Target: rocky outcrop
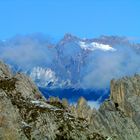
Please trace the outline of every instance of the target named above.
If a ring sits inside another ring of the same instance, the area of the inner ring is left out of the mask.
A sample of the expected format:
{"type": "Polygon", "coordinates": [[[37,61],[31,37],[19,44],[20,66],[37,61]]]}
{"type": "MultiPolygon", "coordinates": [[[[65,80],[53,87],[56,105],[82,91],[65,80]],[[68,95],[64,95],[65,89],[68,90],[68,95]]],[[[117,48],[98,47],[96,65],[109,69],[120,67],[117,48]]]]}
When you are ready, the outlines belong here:
{"type": "Polygon", "coordinates": [[[7,66],[0,61],[0,140],[139,140],[140,138],[140,76],[136,75],[132,77],[127,77],[117,80],[111,80],[111,91],[110,98],[103,103],[98,110],[92,110],[87,104],[86,100],[81,97],[78,102],[76,106],[70,106],[65,98],[61,102],[61,99],[52,97],[47,100],[43,97],[38,89],[35,85],[30,78],[23,74],[19,73],[15,75],[12,74],[7,66]]]}
{"type": "Polygon", "coordinates": [[[0,79],[10,78],[12,75],[10,70],[1,60],[0,62],[0,79]]]}
{"type": "Polygon", "coordinates": [[[77,139],[84,140],[105,140],[106,138],[99,134],[100,133],[95,132],[89,128],[89,124],[87,120],[83,118],[76,117],[72,112],[66,100],[61,101],[56,98],[52,98],[48,100],[44,99],[38,89],[31,80],[31,79],[24,75],[19,73],[13,76],[7,66],[0,62],[0,76],[1,74],[0,81],[0,140],[79,140],[77,139]]]}
{"type": "Polygon", "coordinates": [[[75,116],[78,118],[83,119],[84,119],[90,124],[91,119],[94,111],[91,109],[86,100],[82,97],[80,98],[79,99],[75,108],[75,106],[69,106],[70,110],[74,115],[75,116]]]}
{"type": "Polygon", "coordinates": [[[132,77],[127,77],[117,80],[112,80],[111,83],[111,92],[110,99],[104,102],[101,106],[98,111],[95,111],[92,120],[92,129],[96,130],[101,134],[110,136],[114,140],[139,140],[140,138],[140,75],[136,75],[132,77]]]}

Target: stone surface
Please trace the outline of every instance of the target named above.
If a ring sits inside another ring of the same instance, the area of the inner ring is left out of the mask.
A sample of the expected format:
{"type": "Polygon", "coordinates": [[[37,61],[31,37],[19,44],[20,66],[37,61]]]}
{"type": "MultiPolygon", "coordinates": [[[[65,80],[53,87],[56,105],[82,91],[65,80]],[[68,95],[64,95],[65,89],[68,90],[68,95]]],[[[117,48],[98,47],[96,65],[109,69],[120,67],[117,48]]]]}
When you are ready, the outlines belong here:
{"type": "Polygon", "coordinates": [[[117,80],[112,80],[111,83],[111,92],[110,99],[104,102],[101,106],[98,111],[95,111],[95,112],[92,119],[92,127],[94,130],[98,130],[99,133],[105,135],[112,137],[112,139],[123,140],[139,140],[140,138],[140,76],[136,75],[132,77],[125,77],[121,79],[117,80]]]}
{"type": "Polygon", "coordinates": [[[1,60],[0,62],[0,79],[10,78],[12,75],[10,70],[1,60]]]}
{"type": "Polygon", "coordinates": [[[0,63],[1,74],[0,85],[0,140],[79,140],[77,139],[84,140],[93,140],[91,139],[99,140],[103,140],[107,139],[100,134],[89,129],[89,124],[87,120],[83,117],[82,119],[74,115],[71,110],[66,100],[61,101],[57,98],[52,98],[48,100],[44,99],[38,89],[35,85],[31,80],[31,79],[24,75],[19,73],[15,75],[12,75],[6,65],[0,63]]]}
{"type": "Polygon", "coordinates": [[[62,101],[58,98],[52,97],[47,100],[43,97],[38,89],[32,81],[32,80],[25,75],[20,73],[13,75],[12,74],[7,66],[0,61],[0,140],[65,140],[140,140],[140,76],[136,75],[132,77],[125,77],[121,79],[111,81],[111,93],[110,98],[103,103],[98,110],[92,109],[88,106],[86,101],[82,96],[79,100],[76,106],[70,106],[65,98],[62,101]]]}

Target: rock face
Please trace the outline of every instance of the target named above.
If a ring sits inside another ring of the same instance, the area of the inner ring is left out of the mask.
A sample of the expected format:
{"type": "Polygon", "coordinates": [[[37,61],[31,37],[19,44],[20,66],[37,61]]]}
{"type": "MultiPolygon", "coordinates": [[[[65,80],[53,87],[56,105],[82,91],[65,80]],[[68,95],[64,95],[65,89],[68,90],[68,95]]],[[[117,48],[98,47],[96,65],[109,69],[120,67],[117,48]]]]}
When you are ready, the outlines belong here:
{"type": "Polygon", "coordinates": [[[109,136],[113,138],[111,139],[122,140],[139,140],[140,138],[140,76],[138,75],[133,76],[135,77],[126,77],[119,80],[112,80],[111,83],[111,94],[110,99],[104,102],[101,106],[99,110],[94,113],[92,120],[92,127],[94,130],[98,130],[98,132],[104,135],[108,135],[109,136]]]}
{"type": "Polygon", "coordinates": [[[37,88],[34,84],[29,78],[24,75],[19,73],[13,76],[7,66],[0,62],[0,140],[79,140],[77,139],[84,140],[105,140],[106,138],[96,132],[92,131],[89,127],[89,123],[86,119],[77,117],[72,113],[71,109],[65,99],[61,102],[59,99],[53,98],[49,100],[45,100],[37,88]]]}
{"type": "Polygon", "coordinates": [[[85,99],[81,97],[78,102],[76,106],[77,107],[68,105],[66,98],[61,101],[57,98],[51,98],[47,100],[42,96],[38,89],[32,81],[26,75],[19,73],[13,76],[12,74],[7,66],[0,61],[0,140],[140,140],[140,76],[136,75],[132,77],[126,77],[119,80],[111,80],[111,92],[110,99],[106,100],[101,106],[98,110],[91,110],[87,103],[85,99]]]}
{"type": "Polygon", "coordinates": [[[12,75],[9,68],[2,62],[0,60],[0,79],[10,78],[12,75]]]}

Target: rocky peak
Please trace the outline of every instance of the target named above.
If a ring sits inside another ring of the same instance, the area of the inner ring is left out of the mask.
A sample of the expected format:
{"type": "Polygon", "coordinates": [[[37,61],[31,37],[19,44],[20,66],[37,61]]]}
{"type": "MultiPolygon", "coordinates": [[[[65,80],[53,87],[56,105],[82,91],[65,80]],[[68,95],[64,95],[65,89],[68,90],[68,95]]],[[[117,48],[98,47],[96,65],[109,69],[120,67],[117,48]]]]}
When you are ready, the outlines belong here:
{"type": "Polygon", "coordinates": [[[94,114],[92,119],[93,123],[92,127],[99,132],[104,135],[107,135],[111,137],[116,140],[139,140],[140,138],[140,120],[139,122],[140,114],[140,75],[136,75],[132,77],[125,77],[118,80],[112,80],[111,83],[111,92],[110,99],[106,100],[101,106],[98,111],[97,110],[94,114]]]}
{"type": "Polygon", "coordinates": [[[123,37],[122,35],[122,37],[118,36],[107,36],[103,35],[98,38],[93,39],[93,40],[104,44],[108,44],[112,46],[121,45],[126,45],[130,46],[131,44],[128,38],[127,37],[123,37]]]}
{"type": "Polygon", "coordinates": [[[58,46],[61,47],[67,43],[71,42],[75,42],[77,40],[81,40],[77,37],[72,35],[73,34],[71,34],[69,33],[65,34],[62,40],[61,39],[57,46],[58,48],[58,46]]]}
{"type": "Polygon", "coordinates": [[[79,38],[69,33],[66,33],[64,36],[63,40],[67,41],[70,40],[74,40],[79,38]]]}
{"type": "MultiPolygon", "coordinates": [[[[132,104],[136,103],[135,104],[139,102],[140,98],[140,76],[136,74],[132,77],[125,77],[116,81],[117,80],[112,80],[111,83],[111,97],[110,95],[111,100],[115,102],[125,113],[129,114],[131,110],[129,108],[129,112],[127,109],[128,106],[131,106],[128,104],[132,104]]],[[[133,109],[135,109],[134,107],[133,109]]]]}
{"type": "Polygon", "coordinates": [[[86,102],[85,98],[81,97],[78,101],[77,104],[77,108],[81,108],[85,106],[87,106],[87,100],[86,102]]]}
{"type": "Polygon", "coordinates": [[[5,65],[1,60],[0,63],[0,79],[9,78],[12,76],[10,69],[6,66],[8,65],[5,65]]]}

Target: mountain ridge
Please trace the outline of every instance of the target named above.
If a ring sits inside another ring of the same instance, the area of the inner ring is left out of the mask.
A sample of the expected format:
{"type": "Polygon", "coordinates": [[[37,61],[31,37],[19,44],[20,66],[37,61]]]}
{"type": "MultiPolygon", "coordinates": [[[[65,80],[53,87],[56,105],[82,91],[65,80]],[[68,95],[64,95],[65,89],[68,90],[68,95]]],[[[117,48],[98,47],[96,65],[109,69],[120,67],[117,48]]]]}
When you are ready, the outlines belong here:
{"type": "MultiPolygon", "coordinates": [[[[112,69],[112,65],[107,64],[106,59],[112,60],[115,59],[114,61],[120,61],[119,63],[121,66],[116,68],[117,70],[110,70],[115,71],[113,75],[105,81],[106,83],[105,87],[109,86],[109,82],[113,77],[117,78],[117,71],[125,71],[117,68],[121,68],[123,63],[127,63],[127,57],[126,52],[131,55],[136,52],[137,54],[139,51],[139,44],[131,42],[127,37],[111,36],[100,36],[99,38],[87,39],[82,39],[73,35],[68,33],[57,43],[54,44],[42,35],[38,35],[17,36],[3,42],[4,46],[3,48],[0,44],[1,53],[0,58],[4,60],[7,63],[11,65],[16,72],[20,71],[24,72],[29,75],[32,75],[34,68],[39,67],[43,69],[51,69],[56,75],[56,79],[58,79],[58,83],[53,82],[52,86],[56,84],[59,88],[59,84],[63,83],[63,81],[70,81],[71,87],[75,85],[85,88],[90,87],[98,88],[98,86],[103,87],[103,85],[99,85],[95,84],[95,85],[87,82],[87,78],[92,77],[93,82],[94,81],[99,78],[92,74],[92,70],[96,72],[99,71],[98,75],[103,72],[107,73],[104,75],[109,75],[110,72],[109,69],[112,69]],[[100,72],[100,69],[102,61],[105,63],[108,68],[100,72]],[[79,43],[84,42],[83,50],[79,43]],[[117,54],[122,60],[118,60],[119,58],[114,54],[117,54]],[[26,59],[20,58],[24,54],[26,59]],[[18,53],[15,53],[15,48],[18,53]],[[32,52],[32,57],[30,53],[28,52],[32,52]],[[113,50],[117,50],[114,53],[113,50]],[[105,58],[102,60],[101,57],[105,58]]],[[[43,81],[36,79],[35,80],[37,84],[43,86],[42,83],[44,83],[44,88],[49,83],[47,78],[45,83],[43,78],[43,81]]],[[[129,74],[121,74],[120,72],[119,76],[124,76],[129,74]]],[[[38,75],[40,74],[38,70],[38,75]]],[[[50,80],[51,81],[54,79],[50,80]]]]}
{"type": "Polygon", "coordinates": [[[139,140],[140,136],[140,125],[139,121],[140,113],[139,107],[140,109],[140,75],[135,75],[132,77],[125,77],[121,79],[111,81],[111,94],[109,99],[103,102],[99,110],[94,109],[90,109],[85,99],[81,97],[78,102],[76,106],[77,107],[68,105],[67,100],[63,99],[62,101],[57,98],[50,98],[47,100],[43,97],[31,79],[24,75],[19,73],[15,75],[12,75],[8,67],[0,61],[0,94],[1,98],[0,107],[0,137],[2,140],[14,138],[16,140],[20,139],[27,140],[34,139],[43,140],[41,139],[56,140],[62,139],[71,140],[69,139],[78,140],[76,139],[87,140],[91,139],[98,140],[105,140],[109,139],[116,140],[139,140]]]}

